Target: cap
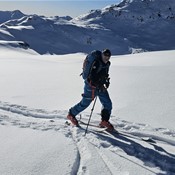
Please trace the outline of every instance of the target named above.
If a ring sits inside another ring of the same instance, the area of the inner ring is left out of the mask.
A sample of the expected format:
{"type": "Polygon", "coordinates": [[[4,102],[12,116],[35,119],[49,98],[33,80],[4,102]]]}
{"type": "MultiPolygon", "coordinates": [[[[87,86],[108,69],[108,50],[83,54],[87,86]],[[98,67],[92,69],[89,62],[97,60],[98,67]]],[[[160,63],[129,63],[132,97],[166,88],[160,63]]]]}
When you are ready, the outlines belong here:
{"type": "Polygon", "coordinates": [[[110,56],[109,57],[111,56],[111,51],[109,49],[105,49],[101,52],[106,56],[110,56]]]}

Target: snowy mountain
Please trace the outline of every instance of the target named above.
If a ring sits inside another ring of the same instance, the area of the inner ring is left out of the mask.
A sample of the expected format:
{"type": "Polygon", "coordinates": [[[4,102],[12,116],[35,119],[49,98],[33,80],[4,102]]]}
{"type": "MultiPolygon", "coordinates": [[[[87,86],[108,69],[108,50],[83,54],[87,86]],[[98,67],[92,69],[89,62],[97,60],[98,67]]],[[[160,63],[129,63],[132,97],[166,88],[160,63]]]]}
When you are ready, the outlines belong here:
{"type": "Polygon", "coordinates": [[[175,1],[171,0],[124,0],[120,3],[115,5],[109,6],[101,10],[93,10],[89,13],[76,18],[77,21],[82,21],[82,23],[91,24],[99,24],[113,33],[113,37],[115,38],[114,45],[120,45],[124,43],[131,49],[134,48],[139,48],[143,50],[155,50],[174,49],[175,45],[175,41],[173,35],[174,35],[175,19],[175,1]],[[121,38],[122,42],[118,42],[117,37],[121,38]]]}
{"type": "Polygon", "coordinates": [[[22,18],[22,17],[26,15],[24,14],[20,11],[19,10],[15,10],[13,11],[0,11],[0,24],[9,20],[18,19],[22,18]]]}
{"type": "MultiPolygon", "coordinates": [[[[85,55],[80,53],[64,55],[39,55],[35,52],[29,49],[24,50],[5,47],[0,47],[0,149],[0,174],[5,175],[30,175],[28,174],[36,175],[40,174],[45,175],[97,175],[95,174],[104,175],[153,175],[158,174],[175,175],[175,139],[174,120],[175,110],[174,106],[175,102],[175,81],[174,77],[175,73],[175,51],[148,52],[135,55],[113,56],[111,59],[111,66],[110,70],[111,84],[109,88],[109,93],[113,102],[113,109],[110,121],[119,132],[122,132],[127,135],[112,134],[104,132],[97,132],[95,127],[89,126],[88,133],[84,136],[86,125],[79,128],[65,125],[66,117],[69,108],[80,100],[83,87],[83,80],[79,75],[81,71],[82,65],[85,55]],[[146,142],[141,139],[148,140],[152,140],[152,142],[146,142]]],[[[98,98],[90,124],[98,125],[101,119],[100,113],[101,109],[101,105],[98,98]]],[[[82,112],[82,121],[87,122],[92,108],[92,103],[89,108],[82,112]]]]}
{"type": "Polygon", "coordinates": [[[89,52],[95,48],[100,50],[107,47],[111,49],[114,54],[122,54],[142,52],[146,51],[167,50],[175,49],[175,37],[171,37],[175,35],[175,0],[123,0],[121,3],[108,6],[100,10],[92,10],[88,13],[72,19],[71,17],[47,17],[35,15],[23,15],[18,11],[20,18],[10,19],[9,15],[0,19],[2,21],[4,21],[0,26],[0,40],[11,41],[18,41],[26,43],[32,49],[40,54],[44,54],[48,53],[53,54],[60,54],[82,52],[89,52]],[[8,22],[3,20],[8,18],[8,22]]]}

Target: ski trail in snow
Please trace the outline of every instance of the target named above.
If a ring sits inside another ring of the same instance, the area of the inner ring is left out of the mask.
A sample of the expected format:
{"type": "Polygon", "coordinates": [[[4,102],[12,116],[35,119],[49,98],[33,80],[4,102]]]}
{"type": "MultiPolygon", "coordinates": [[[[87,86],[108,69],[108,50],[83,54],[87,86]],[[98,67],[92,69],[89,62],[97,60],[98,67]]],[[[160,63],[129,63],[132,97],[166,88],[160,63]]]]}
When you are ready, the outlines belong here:
{"type": "Polygon", "coordinates": [[[65,129],[64,120],[52,120],[44,118],[37,118],[29,117],[31,116],[26,117],[20,114],[12,113],[8,111],[6,111],[0,110],[0,125],[9,125],[16,126],[20,128],[31,128],[31,129],[44,131],[53,130],[57,131],[66,132],[64,131],[65,129]]]}
{"type": "MultiPolygon", "coordinates": [[[[57,110],[53,111],[48,111],[41,109],[32,109],[25,107],[27,106],[22,106],[14,104],[5,103],[0,101],[0,110],[10,112],[14,114],[17,114],[32,118],[41,119],[44,121],[45,118],[48,122],[48,119],[50,119],[50,124],[45,126],[44,122],[40,123],[40,122],[37,124],[35,119],[34,122],[20,122],[23,120],[21,120],[10,118],[6,115],[0,116],[0,121],[1,125],[5,124],[5,122],[11,122],[12,125],[19,125],[19,127],[33,127],[33,129],[37,129],[48,130],[53,129],[58,130],[60,129],[56,126],[63,124],[65,120],[65,116],[67,115],[67,111],[61,111],[57,110]]],[[[119,131],[126,132],[138,137],[149,137],[157,141],[163,142],[169,144],[173,146],[175,146],[175,131],[172,131],[165,128],[152,128],[143,124],[138,124],[129,122],[122,120],[118,119],[115,121],[111,121],[117,125],[115,126],[119,131]],[[146,127],[146,132],[144,131],[145,129],[146,127]],[[168,137],[163,137],[166,136],[168,137]]],[[[84,117],[88,117],[88,115],[84,115],[84,117]]],[[[112,118],[113,117],[114,119],[114,116],[110,117],[112,118]]]]}
{"type": "Polygon", "coordinates": [[[108,164],[104,159],[95,146],[90,143],[86,137],[84,137],[84,130],[81,130],[83,129],[73,127],[72,129],[71,127],[72,137],[76,144],[78,148],[80,156],[80,164],[79,169],[77,173],[78,175],[85,174],[99,174],[110,175],[115,174],[116,171],[114,172],[111,171],[111,169],[108,164]]]}
{"type": "MultiPolygon", "coordinates": [[[[22,128],[23,127],[33,127],[33,129],[37,129],[48,130],[53,129],[58,130],[60,129],[56,126],[63,124],[65,120],[65,116],[67,115],[67,111],[58,111],[60,110],[49,112],[48,111],[41,109],[30,109],[24,106],[23,106],[12,104],[5,103],[0,101],[0,110],[9,112],[15,114],[19,114],[19,116],[24,116],[32,118],[41,119],[44,121],[45,118],[48,122],[48,119],[50,119],[50,124],[45,126],[44,122],[40,122],[37,124],[35,119],[34,122],[20,122],[23,120],[13,119],[15,118],[10,118],[6,115],[0,116],[0,121],[1,125],[5,124],[5,122],[10,122],[14,125],[18,125],[22,128]]],[[[157,141],[163,142],[169,144],[173,146],[175,146],[175,131],[171,131],[167,129],[159,128],[151,128],[148,125],[148,130],[144,131],[144,130],[147,126],[143,124],[137,124],[117,119],[117,121],[113,121],[113,123],[117,123],[115,127],[120,131],[120,130],[123,132],[127,131],[126,132],[138,137],[149,137],[157,141]],[[160,134],[161,131],[161,136],[160,134]],[[166,136],[168,137],[163,137],[166,136]]],[[[86,117],[88,116],[83,115],[86,117]]],[[[1,114],[3,113],[2,111],[1,114]]]]}
{"type": "Polygon", "coordinates": [[[74,143],[76,146],[78,151],[77,153],[75,162],[73,162],[73,167],[71,173],[71,175],[82,174],[93,174],[97,172],[96,169],[96,164],[93,163],[96,162],[100,162],[99,166],[99,173],[107,175],[113,173],[110,173],[109,174],[110,170],[94,147],[88,141],[83,135],[84,135],[84,129],[83,131],[71,126],[67,126],[64,124],[65,120],[65,117],[63,121],[62,119],[66,114],[61,116],[60,120],[55,119],[54,121],[49,119],[43,118],[37,118],[29,116],[25,117],[24,115],[18,113],[14,113],[10,111],[0,109],[0,124],[3,125],[11,125],[16,126],[20,128],[30,128],[36,130],[46,131],[50,130],[54,130],[57,132],[62,132],[66,137],[70,137],[71,136],[74,141],[74,143]],[[103,168],[106,167],[105,169],[103,168]]]}
{"type": "MultiPolygon", "coordinates": [[[[163,171],[169,172],[167,173],[170,174],[175,171],[174,165],[175,161],[175,155],[169,153],[160,146],[155,145],[151,143],[151,147],[148,143],[141,143],[134,139],[130,139],[126,137],[117,135],[117,137],[113,137],[108,135],[105,135],[101,134],[98,139],[98,140],[103,141],[108,143],[109,144],[105,143],[105,147],[103,143],[101,142],[102,146],[103,149],[104,147],[105,149],[106,145],[111,145],[110,146],[106,151],[111,151],[117,155],[118,155],[128,160],[134,164],[141,167],[145,169],[151,173],[156,174],[156,172],[147,167],[158,167],[163,171]],[[128,154],[126,155],[132,156],[144,162],[144,167],[140,162],[140,164],[133,161],[129,159],[129,157],[123,154],[123,153],[128,154]],[[121,150],[120,151],[116,150],[116,147],[121,150]],[[122,154],[121,155],[121,151],[122,149],[122,154]]],[[[94,142],[94,138],[93,141],[90,137],[90,141],[95,145],[94,142]]],[[[105,150],[103,153],[104,154],[105,150]]]]}
{"type": "MultiPolygon", "coordinates": [[[[112,149],[114,148],[108,139],[109,135],[108,136],[95,133],[91,133],[85,138],[81,139],[82,137],[82,131],[81,133],[74,130],[73,131],[73,136],[76,141],[77,141],[77,145],[80,153],[80,157],[82,155],[86,157],[85,155],[91,155],[91,151],[96,157],[100,157],[98,159],[98,163],[102,165],[103,164],[105,165],[101,166],[106,169],[107,173],[105,174],[113,174],[124,175],[129,173],[126,171],[122,171],[118,165],[118,161],[111,161],[111,157],[108,156],[109,152],[111,152],[115,154],[116,157],[117,153],[119,157],[125,157],[116,152],[112,149]],[[81,137],[80,138],[80,139],[77,138],[81,137]],[[100,163],[99,161],[100,159],[100,163]]],[[[148,168],[146,168],[140,164],[138,164],[133,161],[133,162],[129,159],[125,158],[126,159],[133,163],[135,165],[141,167],[149,173],[147,174],[155,174],[157,173],[148,168]]],[[[89,160],[85,160],[84,158],[80,164],[80,171],[78,172],[81,172],[81,167],[84,167],[84,169],[88,169],[90,168],[87,164],[85,167],[86,162],[91,160],[92,162],[92,157],[89,157],[89,160]]],[[[95,170],[91,170],[91,173],[88,174],[94,174],[99,171],[97,169],[95,170]]],[[[98,172],[102,174],[104,173],[100,172],[98,172]]],[[[130,156],[134,156],[136,155],[132,155],[130,156]]],[[[84,135],[84,130],[83,133],[84,135]]]]}
{"type": "Polygon", "coordinates": [[[134,132],[129,132],[133,135],[138,137],[147,138],[145,137],[151,138],[157,141],[158,141],[170,144],[170,145],[175,146],[175,140],[173,140],[163,137],[153,134],[140,132],[136,131],[132,131],[134,132]]]}
{"type": "Polygon", "coordinates": [[[15,105],[17,104],[10,104],[5,102],[1,102],[0,100],[0,109],[7,111],[9,111],[16,114],[20,114],[26,116],[28,116],[36,118],[44,118],[48,119],[61,118],[65,118],[63,117],[65,112],[66,111],[52,111],[52,113],[42,109],[30,109],[25,106],[15,105]],[[58,115],[58,114],[62,114],[63,115],[58,115]]]}
{"type": "MultiPolygon", "coordinates": [[[[165,128],[154,128],[146,124],[138,123],[134,123],[119,119],[115,120],[113,118],[112,122],[114,123],[118,123],[116,125],[117,130],[125,133],[125,132],[137,137],[147,138],[151,138],[156,141],[172,145],[173,146],[175,146],[175,131],[165,128]]],[[[113,115],[111,118],[114,117],[113,115]]]]}
{"type": "MultiPolygon", "coordinates": [[[[93,174],[116,174],[123,175],[127,174],[132,171],[132,169],[127,171],[127,167],[129,170],[129,166],[141,167],[143,169],[148,173],[145,174],[157,174],[157,167],[161,172],[165,172],[168,174],[174,174],[175,170],[174,163],[175,165],[175,154],[168,150],[173,150],[174,144],[174,140],[170,138],[174,138],[173,135],[166,140],[166,135],[158,131],[154,128],[152,128],[143,132],[144,124],[135,124],[123,121],[117,119],[118,123],[115,126],[134,135],[139,136],[146,136],[150,135],[153,139],[153,137],[158,140],[157,144],[150,144],[137,140],[133,138],[128,138],[120,135],[114,136],[100,133],[90,132],[84,137],[84,129],[76,128],[71,126],[67,126],[64,124],[66,119],[67,111],[57,111],[49,112],[44,110],[32,109],[23,106],[8,104],[0,102],[0,125],[11,125],[16,126],[20,128],[32,128],[30,129],[45,131],[52,130],[63,133],[66,137],[70,137],[74,140],[77,150],[76,160],[72,162],[73,166],[71,173],[72,175],[76,174],[80,175],[93,174]],[[124,162],[126,163],[121,163],[120,161],[124,162]],[[126,165],[126,172],[125,170],[126,165]]],[[[97,124],[94,117],[91,122],[97,124]]],[[[83,119],[87,120],[86,115],[83,119]]]]}
{"type": "MultiPolygon", "coordinates": [[[[144,130],[158,132],[163,134],[161,135],[165,135],[175,137],[175,131],[173,130],[171,130],[167,128],[154,128],[149,125],[141,123],[134,123],[123,120],[119,118],[118,117],[116,121],[116,118],[115,120],[113,119],[112,121],[113,123],[117,123],[117,128],[122,129],[122,130],[132,132],[134,135],[134,133],[137,134],[135,131],[142,131],[142,134],[144,134],[143,132],[144,130]]],[[[115,116],[110,117],[112,118],[115,118],[115,116]]]]}

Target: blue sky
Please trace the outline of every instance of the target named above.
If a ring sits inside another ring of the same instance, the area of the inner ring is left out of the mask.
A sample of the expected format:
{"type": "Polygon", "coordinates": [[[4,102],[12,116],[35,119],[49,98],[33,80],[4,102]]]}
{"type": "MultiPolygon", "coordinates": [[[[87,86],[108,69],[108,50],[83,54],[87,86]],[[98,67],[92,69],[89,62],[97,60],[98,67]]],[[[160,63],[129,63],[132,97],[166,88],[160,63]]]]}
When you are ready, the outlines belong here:
{"type": "Polygon", "coordinates": [[[16,10],[20,10],[24,13],[29,14],[35,14],[49,16],[63,16],[68,15],[74,17],[85,13],[91,10],[92,9],[100,9],[108,5],[114,4],[119,2],[122,0],[110,0],[106,1],[100,0],[88,0],[90,1],[79,0],[75,1],[71,0],[58,1],[60,0],[50,1],[46,0],[40,1],[26,1],[22,0],[14,1],[16,0],[13,0],[9,1],[0,1],[0,11],[7,11],[16,10]]]}

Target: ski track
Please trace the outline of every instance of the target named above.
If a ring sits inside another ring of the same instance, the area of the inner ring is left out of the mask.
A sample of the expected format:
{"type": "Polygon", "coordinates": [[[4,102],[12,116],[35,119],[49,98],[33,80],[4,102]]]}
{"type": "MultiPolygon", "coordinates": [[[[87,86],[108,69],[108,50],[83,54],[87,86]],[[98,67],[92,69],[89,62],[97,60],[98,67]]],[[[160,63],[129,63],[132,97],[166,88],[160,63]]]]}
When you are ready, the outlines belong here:
{"type": "MultiPolygon", "coordinates": [[[[175,132],[169,130],[165,128],[153,128],[144,124],[137,124],[129,122],[119,119],[114,120],[114,116],[111,117],[113,123],[118,123],[114,126],[120,130],[129,132],[135,136],[146,137],[150,137],[156,140],[157,144],[151,144],[136,140],[134,138],[130,138],[119,135],[116,137],[113,135],[98,133],[91,131],[84,138],[85,125],[83,129],[65,125],[65,116],[67,115],[67,111],[51,111],[51,112],[40,109],[29,109],[28,107],[2,102],[0,100],[0,125],[11,125],[16,126],[22,128],[30,128],[36,130],[40,130],[44,131],[53,130],[56,132],[61,132],[67,137],[71,137],[76,145],[78,151],[76,156],[76,160],[73,164],[73,168],[71,174],[72,175],[79,174],[77,175],[96,174],[106,174],[104,175],[116,174],[123,175],[129,172],[122,172],[119,164],[115,161],[111,161],[110,154],[114,156],[114,155],[133,163],[133,165],[141,167],[147,170],[148,174],[157,174],[156,168],[169,175],[175,174],[175,154],[167,152],[162,146],[167,145],[170,147],[175,145],[175,132]],[[134,162],[133,157],[143,163],[134,162]]],[[[83,119],[87,119],[87,115],[83,113],[83,119]]],[[[95,120],[91,122],[95,122],[95,120]]]]}

